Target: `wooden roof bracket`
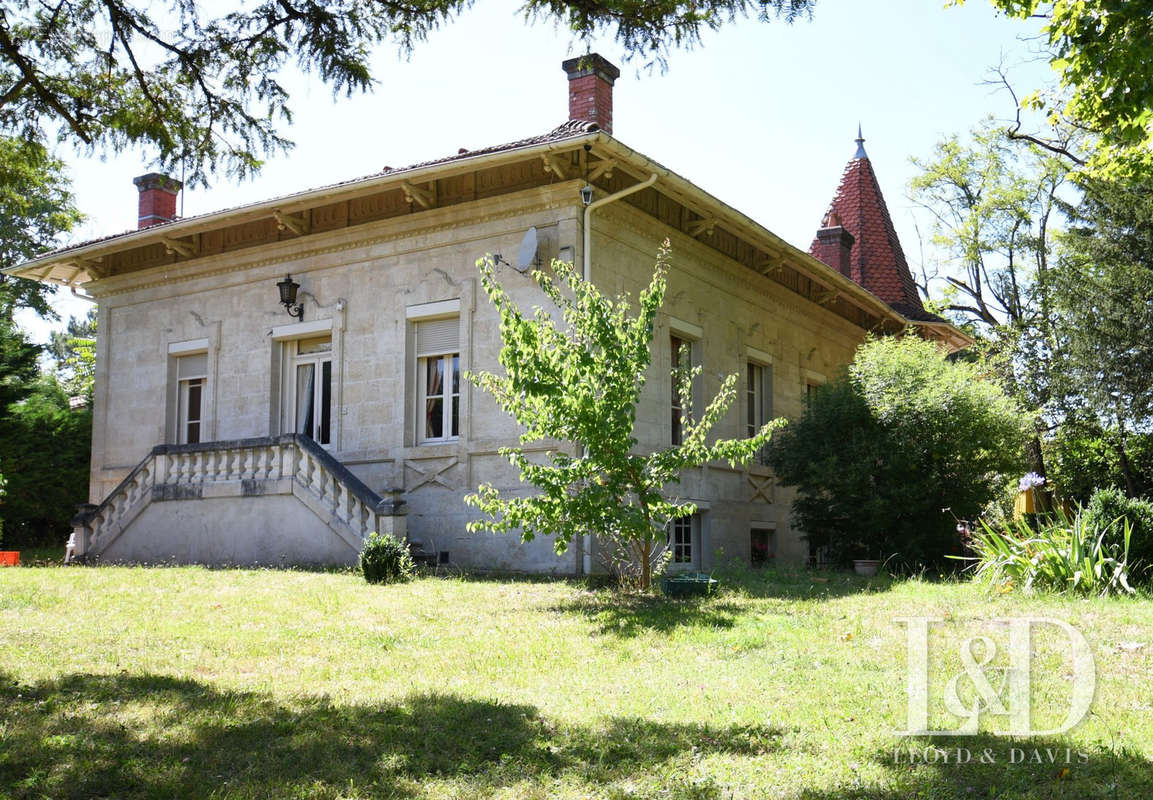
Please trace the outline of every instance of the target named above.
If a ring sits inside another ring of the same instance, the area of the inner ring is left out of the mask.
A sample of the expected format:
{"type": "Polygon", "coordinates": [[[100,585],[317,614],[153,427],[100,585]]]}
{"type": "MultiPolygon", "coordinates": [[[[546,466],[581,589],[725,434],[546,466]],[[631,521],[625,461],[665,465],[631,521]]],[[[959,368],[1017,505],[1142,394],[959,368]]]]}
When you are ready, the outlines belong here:
{"type": "Polygon", "coordinates": [[[163,244],[166,254],[170,255],[177,254],[188,259],[198,254],[198,244],[197,239],[194,235],[190,241],[186,241],[169,237],[161,237],[161,243],[163,244]]]}
{"type": "MultiPolygon", "coordinates": [[[[63,263],[76,269],[77,273],[70,278],[68,282],[70,286],[72,281],[80,271],[84,271],[91,279],[99,279],[107,276],[107,269],[102,265],[103,258],[102,256],[95,259],[83,258],[79,257],[70,259],[63,263]]],[[[48,271],[51,272],[51,266],[48,271]]]]}
{"type": "Polygon", "coordinates": [[[287,229],[299,236],[307,234],[310,230],[309,215],[307,211],[302,212],[299,214],[288,214],[278,209],[273,211],[273,215],[276,221],[279,230],[283,230],[287,229]]]}
{"type": "Polygon", "coordinates": [[[564,180],[568,180],[568,172],[555,153],[544,153],[540,155],[545,171],[553,173],[559,179],[564,180]]]}
{"type": "Polygon", "coordinates": [[[693,237],[699,237],[702,235],[712,235],[717,221],[715,217],[708,217],[691,221],[686,224],[686,231],[693,237]]]}
{"type": "Polygon", "coordinates": [[[405,197],[407,203],[411,204],[415,202],[425,209],[430,209],[434,204],[434,196],[432,191],[415,185],[407,180],[401,180],[400,185],[405,197]]]}
{"type": "Polygon", "coordinates": [[[603,176],[608,179],[612,178],[616,161],[611,159],[599,161],[596,166],[591,169],[588,176],[590,181],[597,180],[603,176]]]}

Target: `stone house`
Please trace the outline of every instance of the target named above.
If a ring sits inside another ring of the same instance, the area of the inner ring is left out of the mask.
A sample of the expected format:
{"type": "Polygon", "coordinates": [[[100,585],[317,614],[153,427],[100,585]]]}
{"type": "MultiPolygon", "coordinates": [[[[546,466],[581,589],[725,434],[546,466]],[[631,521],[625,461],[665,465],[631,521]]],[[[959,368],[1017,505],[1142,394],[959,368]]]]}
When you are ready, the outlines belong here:
{"type": "MultiPolygon", "coordinates": [[[[869,332],[898,332],[910,326],[952,348],[966,345],[966,336],[922,309],[863,147],[851,164],[809,254],[792,247],[763,226],[612,136],[612,88],[619,71],[600,56],[567,60],[570,120],[542,135],[219,212],[177,219],[178,182],[157,173],[139,177],[139,229],[51,252],[11,270],[12,274],[65,285],[96,300],[99,309],[90,502],[76,518],[75,553],[102,560],[272,564],[355,561],[363,536],[376,529],[405,534],[442,564],[580,575],[605,568],[599,542],[586,535],[560,556],[549,541],[467,534],[465,524],[475,513],[461,499],[481,481],[518,491],[519,479],[496,450],[516,438],[516,424],[461,376],[469,368],[495,368],[499,342],[497,314],[477,286],[475,260],[486,253],[502,254],[501,281],[525,308],[544,300],[523,268],[558,257],[578,262],[603,291],[635,294],[648,283],[659,242],[672,239],[673,263],[637,427],[641,447],[666,446],[678,436],[678,406],[670,371],[679,358],[704,367],[694,393],[711,398],[724,374],[739,372],[742,393],[715,433],[740,437],[776,415],[798,415],[808,392],[838,371],[869,332]]],[[[719,557],[804,562],[809,549],[789,523],[790,492],[777,488],[767,467],[755,463],[741,469],[712,464],[686,475],[678,491],[701,509],[669,531],[675,568],[709,568],[719,557]]]]}

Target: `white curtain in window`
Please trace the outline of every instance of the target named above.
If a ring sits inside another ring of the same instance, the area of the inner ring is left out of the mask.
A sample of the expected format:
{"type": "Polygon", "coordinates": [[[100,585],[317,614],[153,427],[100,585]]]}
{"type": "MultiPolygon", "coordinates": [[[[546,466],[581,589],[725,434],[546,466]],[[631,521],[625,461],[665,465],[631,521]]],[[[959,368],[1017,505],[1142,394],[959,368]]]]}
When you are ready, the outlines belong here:
{"type": "Polygon", "coordinates": [[[297,366],[296,385],[296,420],[295,431],[309,436],[313,435],[313,406],[315,370],[315,364],[303,364],[297,366]]]}

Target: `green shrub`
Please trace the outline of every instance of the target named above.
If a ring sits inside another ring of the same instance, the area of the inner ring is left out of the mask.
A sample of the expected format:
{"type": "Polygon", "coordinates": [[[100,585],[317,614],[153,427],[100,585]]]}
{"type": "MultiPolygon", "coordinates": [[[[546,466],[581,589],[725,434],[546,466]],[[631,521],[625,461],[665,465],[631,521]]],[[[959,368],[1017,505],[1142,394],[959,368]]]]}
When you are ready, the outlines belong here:
{"type": "Polygon", "coordinates": [[[1149,575],[1153,563],[1153,501],[1128,498],[1120,489],[1100,489],[1093,494],[1083,512],[1087,522],[1099,530],[1108,530],[1110,541],[1119,542],[1123,534],[1123,521],[1127,521],[1131,531],[1129,555],[1131,567],[1135,575],[1149,575]]]}
{"type": "Polygon", "coordinates": [[[365,541],[359,560],[359,566],[367,583],[386,583],[409,580],[414,573],[415,566],[406,543],[389,534],[372,533],[365,541]]]}
{"type": "Polygon", "coordinates": [[[6,492],[0,512],[5,521],[5,537],[10,549],[63,545],[71,531],[71,520],[79,504],[88,501],[92,415],[90,410],[70,411],[68,397],[54,377],[38,380],[23,401],[9,408],[7,414],[0,415],[0,466],[7,480],[6,492]]]}
{"type": "Polygon", "coordinates": [[[1129,547],[1131,530],[1127,521],[1122,523],[1119,536],[1112,536],[1112,525],[1099,528],[1091,524],[1085,514],[1079,514],[1071,520],[1060,513],[1035,531],[1025,519],[1003,528],[994,528],[982,520],[970,543],[975,555],[973,567],[976,578],[1007,592],[1016,589],[1074,593],[1088,595],[1132,594],[1129,582],[1129,547]]]}
{"type": "MultiPolygon", "coordinates": [[[[1105,431],[1094,423],[1075,421],[1065,423],[1046,444],[1046,463],[1051,481],[1063,498],[1082,505],[1087,505],[1095,491],[1100,488],[1125,487],[1125,481],[1119,460],[1116,429],[1105,431]]],[[[1130,432],[1127,436],[1125,446],[1131,473],[1139,494],[1153,495],[1153,433],[1130,432]]]]}
{"type": "Polygon", "coordinates": [[[846,563],[854,559],[894,557],[889,568],[944,567],[944,557],[962,552],[956,519],[974,519],[1000,492],[1008,475],[1021,469],[1021,446],[1031,422],[998,385],[985,379],[972,365],[948,361],[936,344],[911,336],[874,339],[859,348],[846,374],[816,390],[801,416],[772,437],[768,459],[782,485],[797,485],[798,493],[792,507],[793,517],[814,549],[823,548],[830,561],[846,563]]]}

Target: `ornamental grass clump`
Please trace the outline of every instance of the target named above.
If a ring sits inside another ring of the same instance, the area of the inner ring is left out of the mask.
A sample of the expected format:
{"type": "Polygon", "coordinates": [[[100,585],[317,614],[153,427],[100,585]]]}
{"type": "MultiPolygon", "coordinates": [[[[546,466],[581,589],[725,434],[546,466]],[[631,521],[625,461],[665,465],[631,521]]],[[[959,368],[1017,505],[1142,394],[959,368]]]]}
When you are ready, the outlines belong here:
{"type": "Polygon", "coordinates": [[[406,543],[389,534],[372,533],[365,541],[359,560],[359,567],[366,581],[371,584],[391,583],[409,580],[415,574],[415,565],[406,543]]]}
{"type": "Polygon", "coordinates": [[[1034,531],[1024,519],[998,530],[983,521],[973,533],[970,545],[976,556],[970,559],[975,578],[1006,592],[1016,589],[1101,596],[1133,594],[1129,579],[1129,553],[1131,530],[1128,520],[1122,522],[1119,536],[1113,535],[1111,526],[1097,527],[1081,512],[1071,519],[1060,511],[1034,531]]]}

